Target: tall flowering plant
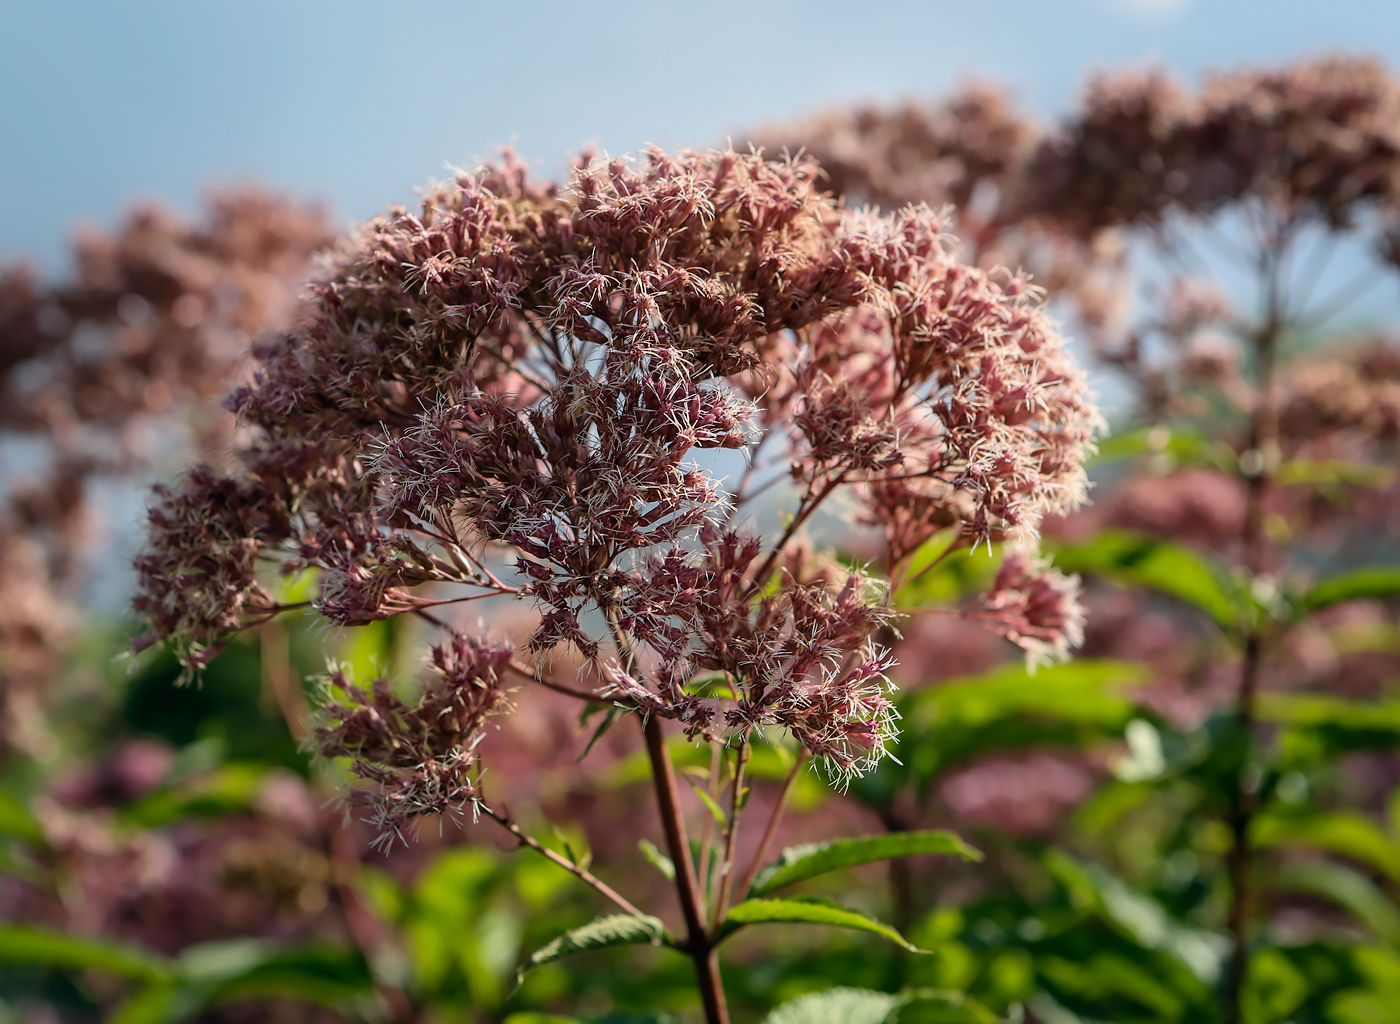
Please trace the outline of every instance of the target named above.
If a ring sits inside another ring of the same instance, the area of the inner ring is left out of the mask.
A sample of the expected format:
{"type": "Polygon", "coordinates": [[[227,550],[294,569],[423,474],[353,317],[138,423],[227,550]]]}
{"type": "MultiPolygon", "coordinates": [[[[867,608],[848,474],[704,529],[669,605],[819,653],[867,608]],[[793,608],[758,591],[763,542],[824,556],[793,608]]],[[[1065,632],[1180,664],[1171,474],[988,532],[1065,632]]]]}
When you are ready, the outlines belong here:
{"type": "Polygon", "coordinates": [[[802,534],[817,512],[839,499],[883,539],[884,577],[898,584],[937,537],[945,551],[1005,540],[1012,552],[989,594],[966,612],[1037,655],[1062,654],[1081,626],[1072,583],[1034,555],[1040,518],[1079,505],[1098,414],[1025,278],[960,265],[937,215],[918,205],[885,215],[843,208],[814,188],[815,165],[728,152],[651,152],[644,164],[580,159],[566,188],[533,180],[512,157],[430,191],[416,214],[398,207],[331,252],[309,288],[297,326],[260,344],[256,377],[227,400],[247,430],[231,470],[200,466],[157,496],[138,569],[149,642],[166,641],[195,673],[231,634],[284,612],[268,574],[316,571],[315,612],[347,628],[410,614],[440,630],[419,697],[335,670],[315,742],[323,754],[349,758],[360,787],[353,797],[390,840],[420,817],[472,811],[574,873],[622,910],[558,939],[526,964],[621,941],[665,944],[693,958],[708,1021],[728,1020],[715,948],[739,927],[764,921],[808,921],[898,933],[830,902],[764,898],[785,884],[850,864],[910,853],[966,850],[945,833],[837,841],[821,856],[796,848],[763,871],[781,803],[742,878],[734,854],[752,742],[783,731],[803,750],[841,780],[877,765],[898,731],[887,672],[896,624],[884,578],[817,560],[802,534]],[[519,686],[540,686],[637,722],[648,756],[684,928],[678,937],[581,863],[531,838],[492,795],[477,750],[484,731],[519,686]],[[674,730],[717,751],[710,791],[729,797],[694,858],[667,738],[674,730]],[[518,644],[462,632],[452,606],[506,600],[529,602],[538,622],[518,644]],[[752,527],[760,495],[784,492],[793,494],[776,530],[752,527]],[[704,464],[720,449],[743,455],[730,479],[704,464]]]}
{"type": "MultiPolygon", "coordinates": [[[[972,87],[940,107],[830,112],[768,140],[817,154],[837,192],[883,203],[951,201],[978,260],[1016,253],[1054,285],[1101,361],[1134,400],[1123,431],[1104,445],[1100,498],[1093,513],[1058,527],[1057,562],[1088,575],[1092,623],[1083,653],[1131,660],[1152,680],[1116,728],[1130,753],[1083,813],[1089,840],[1174,927],[1197,929],[1207,955],[1164,957],[1142,974],[1064,971],[1097,947],[1092,913],[1046,934],[1047,901],[1027,905],[1026,927],[1007,943],[1034,951],[1037,977],[1030,1007],[1045,1018],[1188,1020],[1381,1019],[1395,991],[1349,964],[1384,962],[1394,978],[1393,934],[1371,916],[1392,913],[1396,842],[1394,640],[1355,642],[1363,629],[1393,638],[1400,580],[1394,543],[1397,352],[1391,301],[1379,311],[1374,301],[1395,283],[1400,202],[1400,81],[1374,59],[1330,55],[1279,67],[1214,74],[1193,91],[1161,72],[1116,74],[1092,80],[1078,111],[1048,130],[1018,118],[998,92],[972,87]],[[1184,978],[1159,989],[1157,976],[1184,963],[1184,978]]],[[[1101,862],[1083,872],[1054,847],[1041,859],[1049,887],[1078,906],[1099,878],[1106,908],[1130,890],[1101,862]]],[[[967,739],[912,773],[926,793],[935,773],[978,747],[967,739]]],[[[1164,924],[1134,935],[1139,964],[1161,955],[1164,924]]],[[[924,703],[954,717],[960,686],[926,690],[924,703]]],[[[1045,716],[1040,693],[1005,701],[1020,716],[1045,716]]],[[[1017,746],[987,729],[982,752],[1017,746]]],[[[1029,729],[1030,744],[1081,746],[1029,729]]],[[[1099,668],[1127,681],[1122,661],[1099,668]]]]}

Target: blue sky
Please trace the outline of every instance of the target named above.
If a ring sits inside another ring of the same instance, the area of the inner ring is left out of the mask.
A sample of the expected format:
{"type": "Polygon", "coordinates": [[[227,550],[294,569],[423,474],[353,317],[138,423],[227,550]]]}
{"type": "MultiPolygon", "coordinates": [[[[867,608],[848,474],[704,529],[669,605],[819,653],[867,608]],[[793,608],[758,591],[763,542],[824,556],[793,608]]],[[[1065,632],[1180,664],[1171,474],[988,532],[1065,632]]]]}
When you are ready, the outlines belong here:
{"type": "Polygon", "coordinates": [[[110,224],[133,198],[158,197],[189,211],[207,184],[255,179],[326,201],[343,221],[368,217],[454,165],[469,166],[511,141],[545,173],[555,173],[585,141],[622,153],[653,141],[672,146],[718,144],[730,132],[841,100],[939,94],[970,74],[1009,83],[1023,105],[1049,116],[1066,109],[1089,70],[1151,61],[1194,77],[1207,68],[1276,62],[1326,49],[1373,52],[1400,66],[1400,4],[1349,0],[1040,0],[886,2],[852,3],[724,0],[467,3],[444,0],[201,0],[25,0],[0,0],[0,260],[27,253],[49,271],[58,268],[73,223],[110,224]]]}

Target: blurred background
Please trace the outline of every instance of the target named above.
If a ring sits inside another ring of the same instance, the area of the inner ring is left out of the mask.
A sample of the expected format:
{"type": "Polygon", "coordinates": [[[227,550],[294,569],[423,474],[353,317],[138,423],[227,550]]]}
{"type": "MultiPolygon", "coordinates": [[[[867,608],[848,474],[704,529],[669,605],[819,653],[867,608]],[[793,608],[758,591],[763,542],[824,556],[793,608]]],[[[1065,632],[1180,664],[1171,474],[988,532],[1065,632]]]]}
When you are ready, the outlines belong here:
{"type": "Polygon", "coordinates": [[[327,204],[341,224],[367,218],[456,166],[469,169],[510,143],[542,174],[557,175],[585,142],[618,155],[647,145],[701,147],[829,104],[939,96],[971,76],[999,82],[1025,110],[1049,119],[1068,111],[1090,71],[1159,64],[1194,82],[1205,69],[1280,62],[1329,50],[1367,53],[1400,62],[1400,8],[1384,2],[1283,0],[1089,0],[966,2],[768,2],[630,2],[481,4],[412,0],[391,4],[343,0],[94,3],[77,0],[7,3],[0,42],[0,134],[6,154],[0,203],[0,260],[24,255],[55,272],[75,221],[111,227],[127,202],[155,196],[188,215],[208,185],[251,179],[327,204]]]}

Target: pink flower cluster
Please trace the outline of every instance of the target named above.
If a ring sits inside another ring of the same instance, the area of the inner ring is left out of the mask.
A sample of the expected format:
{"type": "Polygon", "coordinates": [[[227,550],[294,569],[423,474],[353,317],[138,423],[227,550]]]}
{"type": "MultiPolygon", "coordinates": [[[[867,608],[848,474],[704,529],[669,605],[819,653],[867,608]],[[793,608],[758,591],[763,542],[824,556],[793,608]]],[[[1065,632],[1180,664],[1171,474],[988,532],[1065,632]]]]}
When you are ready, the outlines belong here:
{"type": "MultiPolygon", "coordinates": [[[[1082,464],[1100,420],[1026,281],[957,264],[938,216],[919,206],[885,216],[847,210],[818,191],[814,165],[728,152],[651,153],[645,165],[581,159],[567,188],[533,181],[513,158],[432,190],[416,214],[397,208],[329,256],[293,328],[259,347],[256,379],[229,400],[251,431],[231,475],[200,468],[156,503],[138,603],[160,637],[197,666],[228,632],[276,611],[256,564],[320,571],[319,612],[347,626],[452,602],[502,596],[533,601],[541,619],[524,647],[541,658],[558,647],[582,656],[592,696],[687,723],[693,735],[780,725],[842,773],[875,763],[895,729],[885,679],[890,612],[884,593],[861,573],[801,580],[789,568],[805,522],[833,494],[844,491],[890,539],[892,560],[904,559],[934,531],[952,526],[966,543],[1011,534],[1031,544],[1043,515],[1077,506],[1085,491],[1082,464]],[[729,525],[750,497],[692,462],[695,451],[736,448],[753,459],[772,440],[802,497],[781,537],[753,537],[729,525]]],[[[331,746],[376,767],[373,777],[415,809],[466,796],[471,729],[450,734],[458,760],[405,734],[414,720],[382,691],[352,701],[377,710],[375,737],[331,746]]],[[[1057,651],[1047,618],[1036,635],[1057,651]]]]}
{"type": "Polygon", "coordinates": [[[417,704],[410,706],[394,693],[387,679],[376,679],[368,692],[352,683],[342,670],[332,673],[328,684],[343,695],[345,702],[327,701],[325,707],[330,722],[316,729],[317,746],[323,755],[351,757],[355,774],[375,788],[352,792],[352,803],[370,808],[372,822],[385,842],[402,834],[403,825],[424,814],[451,814],[477,800],[475,748],[488,718],[507,709],[507,691],[502,678],[513,651],[508,647],[491,646],[455,633],[446,644],[432,647],[429,675],[417,704]]]}

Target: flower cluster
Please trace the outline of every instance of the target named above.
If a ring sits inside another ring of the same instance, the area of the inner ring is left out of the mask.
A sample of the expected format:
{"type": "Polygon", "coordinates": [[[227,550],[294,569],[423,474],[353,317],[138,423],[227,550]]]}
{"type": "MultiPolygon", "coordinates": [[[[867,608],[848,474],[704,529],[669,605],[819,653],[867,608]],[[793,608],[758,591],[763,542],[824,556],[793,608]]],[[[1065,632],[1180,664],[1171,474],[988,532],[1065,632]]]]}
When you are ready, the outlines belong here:
{"type": "Polygon", "coordinates": [[[1065,659],[1070,648],[1080,645],[1084,638],[1084,612],[1078,600],[1080,580],[1077,576],[1067,576],[1049,566],[1046,561],[1019,549],[1007,550],[992,586],[969,615],[1025,650],[1031,665],[1065,659]]]}
{"type": "MultiPolygon", "coordinates": [[[[294,328],[259,346],[256,377],[228,401],[252,429],[234,478],[199,473],[158,499],[142,568],[143,608],[157,636],[190,653],[271,609],[254,564],[320,570],[319,612],[348,626],[456,601],[500,596],[533,601],[540,619],[524,647],[539,656],[558,648],[582,657],[593,696],[687,724],[693,734],[781,726],[842,773],[873,765],[894,733],[880,636],[891,628],[886,596],[860,573],[806,576],[792,567],[803,525],[830,496],[843,491],[892,536],[907,532],[910,503],[924,519],[954,526],[968,543],[1009,533],[1032,543],[1041,517],[1083,500],[1083,462],[1099,422],[1080,378],[1025,280],[956,263],[940,218],[922,205],[885,216],[847,209],[819,192],[815,165],[733,152],[651,153],[645,165],[581,159],[567,188],[534,182],[512,157],[432,190],[416,214],[398,208],[329,255],[294,328]],[[731,490],[692,459],[703,450],[740,450],[760,477],[776,464],[758,458],[770,440],[802,495],[788,527],[776,540],[736,532],[731,521],[761,488],[731,490]]],[[[459,761],[407,737],[416,728],[383,687],[363,699],[381,733],[343,746],[412,807],[447,804],[469,795],[470,736],[456,733],[459,761]]]]}
{"type": "Polygon", "coordinates": [[[513,651],[509,647],[488,645],[455,633],[446,644],[431,648],[431,671],[416,705],[410,705],[397,696],[386,679],[375,679],[369,692],[353,684],[342,670],[334,672],[328,681],[334,694],[344,700],[330,699],[323,705],[332,724],[323,725],[315,731],[316,748],[327,757],[351,757],[355,774],[375,788],[352,792],[352,803],[370,808],[372,821],[385,841],[402,833],[403,825],[421,816],[456,813],[476,800],[477,747],[488,718],[507,709],[507,692],[502,678],[513,651]]]}
{"type": "MultiPolygon", "coordinates": [[[[1400,84],[1377,60],[1329,55],[1276,68],[1213,75],[1195,92],[1160,71],[1107,74],[1091,80],[1078,110],[1057,126],[1041,126],[1014,110],[1003,96],[983,86],[968,87],[938,105],[829,112],[788,128],[756,133],[759,140],[813,153],[827,168],[827,185],[837,194],[895,209],[909,202],[956,203],[955,226],[977,264],[1023,266],[1069,305],[1102,358],[1134,378],[1155,413],[1197,383],[1224,384],[1235,374],[1234,355],[1216,334],[1193,333],[1190,345],[1166,329],[1180,322],[1156,317],[1128,326],[1133,286],[1124,234],[1135,231],[1170,250],[1182,219],[1204,219],[1230,208],[1248,207],[1258,222],[1295,235],[1308,223],[1332,231],[1358,229],[1392,263],[1400,249],[1400,84]],[[1169,342],[1178,358],[1170,373],[1150,359],[1153,335],[1169,342]]],[[[1160,304],[1169,307],[1182,297],[1174,287],[1160,304]]]]}

